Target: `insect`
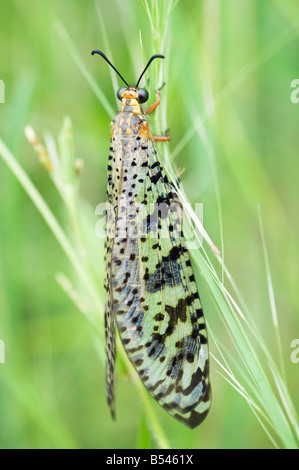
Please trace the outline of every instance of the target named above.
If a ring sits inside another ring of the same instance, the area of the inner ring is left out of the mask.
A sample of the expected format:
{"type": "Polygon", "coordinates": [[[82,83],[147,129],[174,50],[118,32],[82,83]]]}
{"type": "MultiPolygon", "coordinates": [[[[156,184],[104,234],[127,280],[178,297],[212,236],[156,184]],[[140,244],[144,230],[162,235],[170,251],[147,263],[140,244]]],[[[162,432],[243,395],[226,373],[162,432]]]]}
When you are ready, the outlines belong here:
{"type": "Polygon", "coordinates": [[[170,415],[191,428],[198,426],[205,418],[209,410],[211,401],[207,336],[203,312],[188,251],[181,226],[181,213],[178,209],[178,197],[164,170],[157,152],[155,141],[170,139],[166,136],[153,137],[146,117],[160,104],[160,93],[145,113],[141,105],[150,98],[145,88],[139,88],[139,84],[145,72],[153,60],[165,56],[155,55],[150,58],[135,86],[130,86],[101,51],[95,50],[91,53],[101,55],[115,71],[126,85],[117,91],[117,97],[121,102],[121,110],[112,123],[108,169],[107,195],[113,214],[107,220],[106,261],[106,279],[105,283],[106,297],[105,326],[106,348],[106,390],[108,403],[114,418],[114,404],[115,328],[116,323],[122,343],[129,358],[146,388],[155,399],[170,415]]]}

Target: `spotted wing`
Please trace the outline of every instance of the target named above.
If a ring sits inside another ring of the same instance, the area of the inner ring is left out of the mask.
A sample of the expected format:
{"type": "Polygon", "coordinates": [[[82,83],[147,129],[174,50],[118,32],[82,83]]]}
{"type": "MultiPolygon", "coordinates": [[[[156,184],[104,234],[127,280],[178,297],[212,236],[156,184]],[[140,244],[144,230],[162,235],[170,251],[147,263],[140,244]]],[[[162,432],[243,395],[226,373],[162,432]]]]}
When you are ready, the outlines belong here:
{"type": "Polygon", "coordinates": [[[126,150],[132,158],[124,158],[127,163],[127,182],[121,184],[117,218],[119,228],[127,226],[126,235],[117,237],[114,242],[111,269],[112,274],[111,281],[113,296],[113,309],[121,339],[129,358],[147,389],[164,409],[174,417],[191,428],[200,424],[208,413],[210,402],[209,368],[207,338],[203,313],[189,256],[181,229],[181,216],[176,203],[177,197],[160,163],[148,128],[146,133],[140,134],[126,150]]]}

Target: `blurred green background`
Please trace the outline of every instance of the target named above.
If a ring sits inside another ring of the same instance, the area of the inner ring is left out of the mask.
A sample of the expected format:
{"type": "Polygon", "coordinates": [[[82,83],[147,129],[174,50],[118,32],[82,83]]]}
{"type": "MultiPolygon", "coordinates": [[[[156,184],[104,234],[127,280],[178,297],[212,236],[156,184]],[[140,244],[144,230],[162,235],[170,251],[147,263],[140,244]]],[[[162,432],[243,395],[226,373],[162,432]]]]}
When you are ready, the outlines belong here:
{"type": "MultiPolygon", "coordinates": [[[[298,62],[299,3],[292,0],[186,0],[177,2],[168,25],[169,48],[166,60],[170,78],[167,84],[167,117],[171,136],[170,151],[175,167],[186,169],[180,178],[191,203],[204,202],[204,226],[217,246],[221,245],[217,192],[219,188],[221,201],[225,261],[249,307],[267,344],[276,356],[264,260],[258,221],[258,203],[261,209],[279,318],[285,364],[290,392],[298,409],[299,364],[293,364],[290,359],[292,339],[299,337],[299,306],[298,283],[299,275],[298,160],[298,104],[291,102],[291,81],[299,78],[298,62]],[[194,131],[199,116],[203,118],[205,140],[194,131]],[[215,185],[213,174],[215,167],[219,186],[215,185]]],[[[137,446],[155,447],[155,441],[147,428],[141,402],[131,382],[119,370],[116,393],[117,423],[111,421],[105,397],[105,369],[97,354],[88,323],[58,284],[54,276],[61,271],[71,275],[71,268],[55,239],[29,199],[4,163],[0,160],[0,337],[5,343],[6,364],[0,364],[0,448],[67,447],[94,448],[133,448],[137,446]]],[[[92,209],[105,200],[107,159],[109,143],[110,117],[99,102],[62,41],[57,21],[64,26],[78,50],[79,56],[101,87],[116,112],[115,94],[107,64],[89,53],[95,48],[106,50],[104,24],[107,33],[114,63],[127,80],[135,80],[143,65],[139,37],[141,29],[145,58],[162,51],[153,50],[153,38],[144,5],[140,0],[83,1],[75,0],[8,0],[1,3],[0,36],[0,78],[5,82],[5,103],[0,104],[0,136],[16,156],[60,220],[67,226],[60,200],[51,182],[24,136],[24,127],[30,123],[41,137],[46,129],[55,135],[59,134],[65,114],[72,118],[76,157],[85,160],[80,182],[80,194],[92,209]]],[[[219,366],[211,361],[213,403],[210,415],[194,432],[185,428],[152,403],[171,445],[176,448],[252,448],[273,447],[246,403],[218,374],[219,366]]],[[[201,282],[200,291],[207,321],[217,336],[226,342],[221,322],[205,285],[201,282]]],[[[89,254],[102,267],[102,247],[99,241],[89,254]]]]}

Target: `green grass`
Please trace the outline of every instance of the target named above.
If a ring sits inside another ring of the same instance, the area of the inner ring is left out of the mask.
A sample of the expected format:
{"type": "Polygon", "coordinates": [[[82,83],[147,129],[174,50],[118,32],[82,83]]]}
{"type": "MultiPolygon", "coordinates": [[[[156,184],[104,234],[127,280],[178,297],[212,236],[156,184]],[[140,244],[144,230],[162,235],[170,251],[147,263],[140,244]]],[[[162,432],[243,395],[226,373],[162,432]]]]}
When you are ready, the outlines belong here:
{"type": "Polygon", "coordinates": [[[297,448],[299,441],[296,384],[297,365],[290,363],[291,341],[299,335],[296,255],[299,229],[296,214],[296,106],[290,102],[290,83],[296,76],[295,58],[298,45],[298,12],[291,2],[245,2],[240,6],[231,1],[211,2],[131,1],[124,10],[122,1],[115,1],[108,9],[102,1],[84,7],[78,2],[52,2],[44,12],[38,25],[33,23],[33,13],[42,9],[41,2],[28,2],[28,9],[12,3],[4,9],[4,19],[13,17],[15,27],[6,26],[2,31],[4,45],[11,44],[13,54],[5,54],[1,72],[6,85],[6,103],[0,105],[2,115],[0,154],[6,164],[1,172],[1,268],[0,276],[1,292],[0,338],[6,341],[6,364],[0,366],[0,379],[2,393],[0,447],[144,447],[215,448],[270,447],[297,448]],[[150,54],[163,53],[167,59],[153,62],[150,71],[150,101],[154,99],[155,89],[165,82],[160,109],[150,120],[156,134],[170,128],[172,142],[158,146],[169,173],[176,182],[173,165],[184,169],[179,190],[186,209],[193,219],[196,237],[205,239],[202,249],[193,252],[197,270],[199,288],[209,329],[213,399],[212,410],[204,424],[194,431],[183,428],[159,408],[147,394],[119,346],[116,399],[117,423],[111,422],[105,401],[103,325],[103,242],[95,237],[96,216],[93,208],[105,198],[105,172],[109,135],[109,120],[114,115],[116,80],[111,87],[108,65],[89,55],[93,48],[103,49],[123,75],[130,81],[138,77],[150,54]],[[32,159],[33,152],[25,141],[24,127],[31,124],[39,137],[47,129],[42,143],[33,147],[43,157],[41,164],[54,170],[47,172],[32,159]],[[187,203],[204,202],[204,228],[187,203]],[[32,201],[46,223],[32,209],[32,201]],[[19,59],[17,68],[11,57],[19,59]]]}

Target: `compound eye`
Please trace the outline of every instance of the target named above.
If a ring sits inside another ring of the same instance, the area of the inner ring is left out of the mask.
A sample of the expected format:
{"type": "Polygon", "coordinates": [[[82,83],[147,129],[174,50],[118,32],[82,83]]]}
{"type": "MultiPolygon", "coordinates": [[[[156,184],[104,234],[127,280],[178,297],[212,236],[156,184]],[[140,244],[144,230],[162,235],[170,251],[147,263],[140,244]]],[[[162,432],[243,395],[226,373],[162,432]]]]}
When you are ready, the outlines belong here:
{"type": "Polygon", "coordinates": [[[146,89],[141,88],[139,89],[138,90],[138,99],[139,103],[144,103],[148,100],[149,96],[149,95],[146,89]]]}
{"type": "Polygon", "coordinates": [[[126,88],[127,87],[121,87],[117,92],[116,97],[117,95],[117,97],[121,102],[122,98],[121,96],[123,92],[126,88]]]}

